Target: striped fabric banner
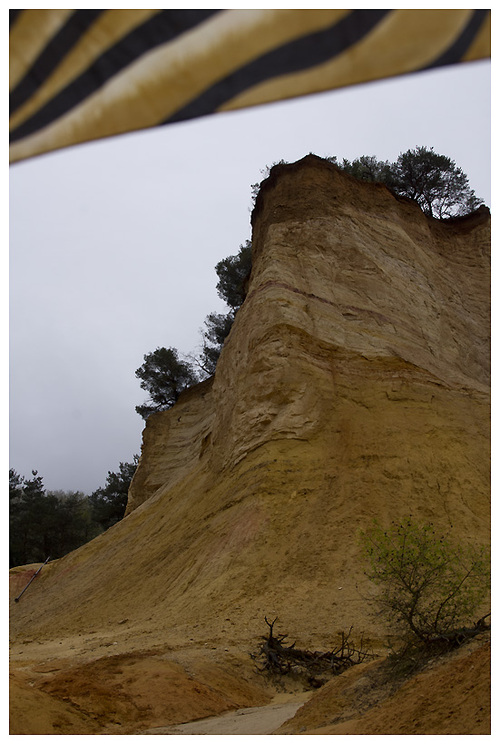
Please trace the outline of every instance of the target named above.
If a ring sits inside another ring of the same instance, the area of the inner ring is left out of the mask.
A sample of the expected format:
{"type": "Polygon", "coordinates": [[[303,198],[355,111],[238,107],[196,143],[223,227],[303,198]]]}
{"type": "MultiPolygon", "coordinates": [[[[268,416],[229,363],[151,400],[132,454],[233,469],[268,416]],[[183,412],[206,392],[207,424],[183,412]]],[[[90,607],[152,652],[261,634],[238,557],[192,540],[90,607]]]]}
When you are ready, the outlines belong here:
{"type": "Polygon", "coordinates": [[[231,110],[490,56],[490,10],[297,10],[287,9],[263,10],[10,10],[10,162],[83,142],[214,113],[231,110]]]}

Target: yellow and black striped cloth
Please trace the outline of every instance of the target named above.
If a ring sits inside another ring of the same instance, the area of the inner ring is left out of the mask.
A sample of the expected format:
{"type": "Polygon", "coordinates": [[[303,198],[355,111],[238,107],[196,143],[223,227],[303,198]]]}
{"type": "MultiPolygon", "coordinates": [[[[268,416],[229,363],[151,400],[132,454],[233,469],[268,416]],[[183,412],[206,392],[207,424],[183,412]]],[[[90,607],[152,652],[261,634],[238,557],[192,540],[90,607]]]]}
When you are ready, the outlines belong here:
{"type": "Polygon", "coordinates": [[[287,9],[263,10],[10,10],[10,162],[79,143],[223,111],[231,110],[490,56],[490,10],[297,10],[287,9]]]}

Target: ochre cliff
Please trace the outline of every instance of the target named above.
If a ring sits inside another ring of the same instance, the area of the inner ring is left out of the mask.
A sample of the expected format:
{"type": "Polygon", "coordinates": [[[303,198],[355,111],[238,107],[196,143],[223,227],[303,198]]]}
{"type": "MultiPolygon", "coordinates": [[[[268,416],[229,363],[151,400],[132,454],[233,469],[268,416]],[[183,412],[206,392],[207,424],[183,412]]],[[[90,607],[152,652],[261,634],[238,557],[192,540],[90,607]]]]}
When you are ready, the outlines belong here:
{"type": "Polygon", "coordinates": [[[27,637],[34,622],[40,639],[108,629],[119,644],[122,637],[135,638],[138,646],[183,639],[219,646],[236,639],[250,648],[263,629],[263,616],[278,615],[289,636],[319,647],[337,630],[351,627],[377,638],[384,632],[369,614],[357,533],[376,517],[385,523],[410,515],[432,521],[460,540],[486,543],[489,539],[489,284],[490,216],[485,207],[467,218],[442,222],[426,217],[415,203],[397,198],[383,186],[359,182],[319,158],[309,156],[295,164],[276,166],[263,184],[253,215],[253,266],[246,297],[224,347],[214,378],[184,393],[173,409],[150,417],[145,428],[141,460],[131,488],[126,518],[100,537],[47,568],[26,601],[15,608],[12,628],[17,639],[27,637]]]}
{"type": "MultiPolygon", "coordinates": [[[[385,187],[356,181],[320,159],[310,156],[297,164],[276,167],[262,189],[254,212],[253,267],[248,295],[224,349],[214,380],[189,391],[173,410],[150,419],[146,428],[141,463],[130,492],[128,513],[161,487],[170,488],[202,457],[214,473],[233,466],[269,441],[311,441],[318,435],[332,450],[332,459],[359,447],[364,465],[371,461],[369,479],[380,485],[380,468],[373,464],[373,455],[384,458],[386,470],[395,456],[400,462],[392,464],[413,490],[416,472],[429,468],[422,460],[422,444],[438,435],[439,421],[451,423],[438,409],[451,394],[458,414],[475,421],[489,390],[489,212],[484,208],[469,217],[444,223],[426,218],[414,203],[393,197],[385,187]],[[399,448],[418,442],[418,448],[405,461],[399,448]],[[364,431],[358,436],[347,435],[358,421],[364,431]],[[384,436],[375,453],[369,439],[379,440],[378,429],[384,436]],[[371,418],[387,418],[374,427],[371,418]]],[[[479,438],[476,442],[488,458],[487,440],[479,438]]],[[[445,492],[453,466],[439,484],[445,492]]],[[[464,453],[470,445],[467,433],[462,441],[464,453]]],[[[428,477],[437,479],[438,472],[433,466],[428,477]]],[[[467,480],[472,475],[464,461],[467,480]]],[[[485,422],[482,409],[478,421],[485,422]]]]}

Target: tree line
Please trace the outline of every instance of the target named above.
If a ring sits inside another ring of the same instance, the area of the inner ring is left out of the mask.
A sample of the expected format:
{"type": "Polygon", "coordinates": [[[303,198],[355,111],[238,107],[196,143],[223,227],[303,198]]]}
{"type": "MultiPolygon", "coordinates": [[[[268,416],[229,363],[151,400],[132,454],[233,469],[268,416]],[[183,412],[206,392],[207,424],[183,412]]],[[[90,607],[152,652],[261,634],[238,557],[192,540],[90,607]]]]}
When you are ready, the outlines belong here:
{"type": "MultiPolygon", "coordinates": [[[[141,380],[140,385],[150,396],[144,405],[136,406],[136,411],[146,420],[151,413],[165,410],[174,405],[182,391],[213,374],[225,340],[229,334],[237,312],[245,297],[245,284],[251,273],[251,241],[247,240],[239,249],[238,253],[222,260],[214,267],[219,278],[216,287],[219,297],[225,301],[229,308],[227,314],[211,313],[206,317],[201,354],[183,359],[175,347],[160,347],[144,356],[144,362],[134,374],[141,380]]],[[[383,183],[394,193],[415,201],[429,217],[440,219],[466,215],[478,208],[483,203],[471,188],[467,177],[451,158],[434,152],[433,148],[418,147],[400,154],[395,162],[377,160],[375,156],[362,156],[351,161],[345,158],[340,161],[336,156],[326,156],[325,160],[333,163],[339,168],[360,180],[383,183]]],[[[251,184],[252,200],[254,204],[260,189],[261,183],[251,184]]],[[[272,165],[260,171],[264,179],[268,176],[272,165]]],[[[283,159],[272,164],[287,164],[283,159]]]]}
{"type": "Polygon", "coordinates": [[[123,518],[127,503],[128,490],[138,462],[138,456],[134,455],[132,463],[120,463],[118,472],[108,472],[105,486],[97,489],[89,496],[79,491],[46,491],[42,478],[37,471],[32,471],[31,478],[25,478],[13,469],[9,471],[9,567],[45,561],[49,556],[53,559],[60,558],[94,538],[123,518]]]}

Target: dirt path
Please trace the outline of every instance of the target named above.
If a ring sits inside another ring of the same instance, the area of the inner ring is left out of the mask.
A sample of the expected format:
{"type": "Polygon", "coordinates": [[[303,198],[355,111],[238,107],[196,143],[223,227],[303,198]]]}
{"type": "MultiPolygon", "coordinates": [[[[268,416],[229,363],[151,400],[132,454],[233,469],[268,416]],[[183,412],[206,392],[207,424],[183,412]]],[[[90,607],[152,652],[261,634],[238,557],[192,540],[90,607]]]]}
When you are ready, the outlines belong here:
{"type": "Polygon", "coordinates": [[[286,702],[278,702],[265,706],[239,709],[220,716],[213,717],[178,725],[150,729],[137,733],[152,735],[162,734],[171,735],[267,735],[271,734],[284,722],[295,715],[296,711],[309,699],[311,693],[302,693],[293,696],[293,699],[286,702]]]}

